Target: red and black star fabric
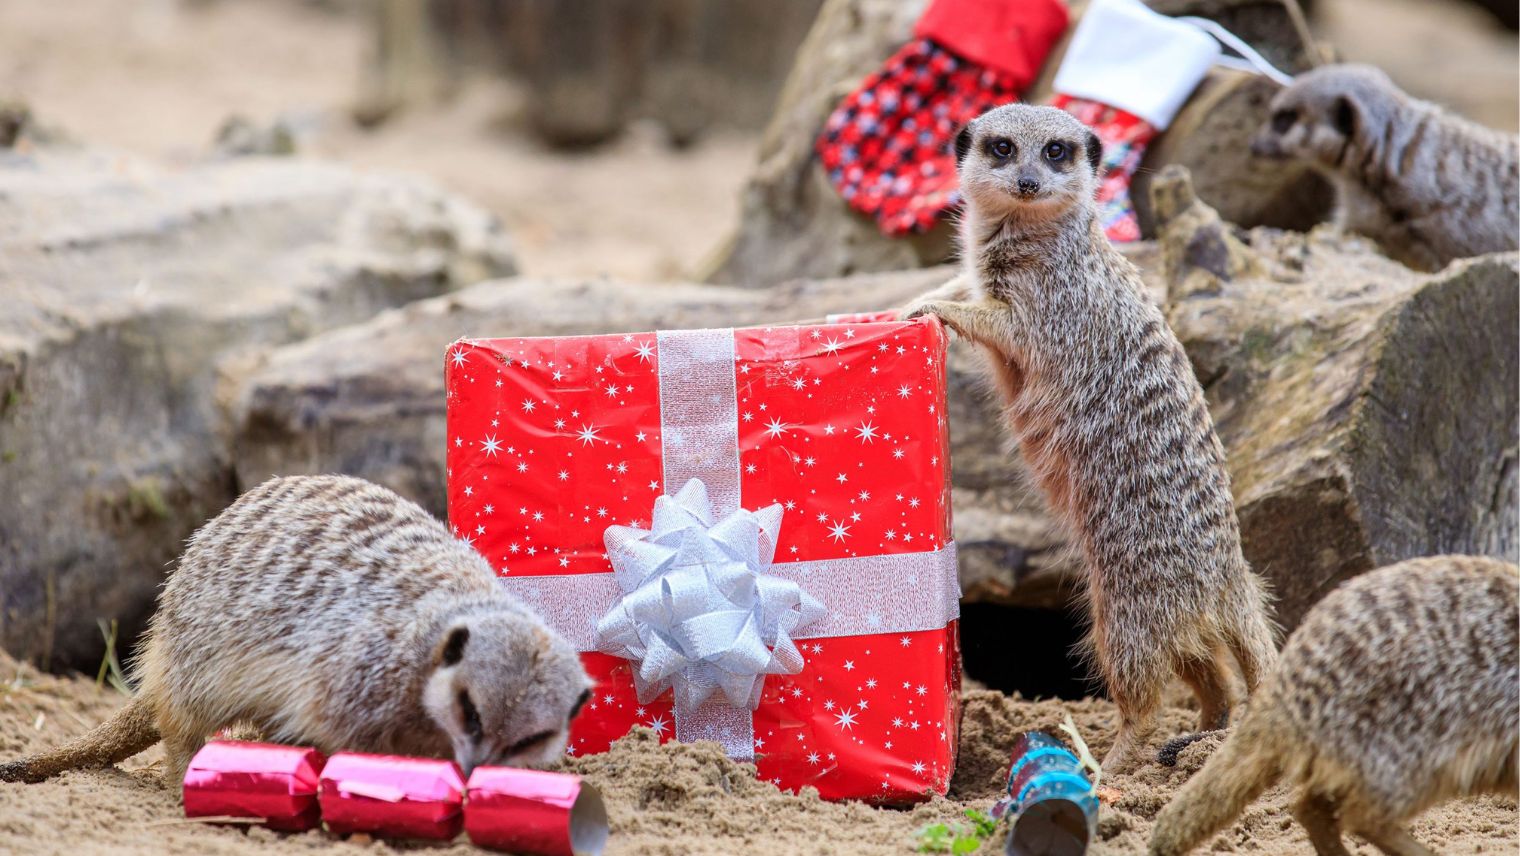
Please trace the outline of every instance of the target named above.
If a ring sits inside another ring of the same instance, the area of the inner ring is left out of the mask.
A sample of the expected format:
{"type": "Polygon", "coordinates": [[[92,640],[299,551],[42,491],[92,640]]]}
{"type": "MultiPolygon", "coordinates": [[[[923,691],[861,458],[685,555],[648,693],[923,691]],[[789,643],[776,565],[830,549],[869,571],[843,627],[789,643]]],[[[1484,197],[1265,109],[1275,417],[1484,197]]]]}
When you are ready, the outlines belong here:
{"type": "Polygon", "coordinates": [[[1035,78],[1051,48],[1066,29],[1069,14],[1060,0],[934,0],[915,26],[915,37],[835,108],[815,146],[830,182],[852,208],[876,219],[882,231],[893,236],[928,230],[943,213],[960,204],[951,141],[961,127],[990,108],[1014,101],[1035,78]]]}

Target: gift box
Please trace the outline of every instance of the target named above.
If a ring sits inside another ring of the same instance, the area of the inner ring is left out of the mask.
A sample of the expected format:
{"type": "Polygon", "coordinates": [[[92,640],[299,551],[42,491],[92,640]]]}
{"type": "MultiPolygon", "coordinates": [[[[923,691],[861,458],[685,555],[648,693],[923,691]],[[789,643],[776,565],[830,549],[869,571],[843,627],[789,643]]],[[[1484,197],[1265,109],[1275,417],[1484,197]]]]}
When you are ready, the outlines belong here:
{"type": "Polygon", "coordinates": [[[237,741],[218,741],[208,742],[190,761],[183,783],[183,801],[185,816],[189,818],[248,818],[261,820],[268,828],[289,831],[313,829],[320,823],[317,794],[319,773],[327,759],[314,749],[237,741]]]}
{"type": "Polygon", "coordinates": [[[329,831],[340,834],[361,832],[382,837],[448,840],[457,836],[463,826],[462,811],[465,783],[459,769],[453,761],[410,757],[349,753],[334,754],[321,772],[319,795],[321,816],[329,831]]]}
{"type": "Polygon", "coordinates": [[[478,846],[536,856],[597,856],[605,847],[608,836],[608,818],[600,794],[575,775],[542,771],[490,766],[475,768],[467,784],[465,830],[472,843],[478,846]]]}
{"type": "Polygon", "coordinates": [[[959,706],[958,587],[950,521],[944,330],[935,320],[539,338],[467,339],[451,344],[446,357],[448,495],[451,527],[494,564],[507,588],[534,607],[579,650],[598,687],[572,726],[569,753],[597,753],[638,724],[667,739],[719,741],[732,757],[754,761],[759,776],[789,790],[813,785],[823,797],[903,802],[946,791],[954,765],[959,706]]]}

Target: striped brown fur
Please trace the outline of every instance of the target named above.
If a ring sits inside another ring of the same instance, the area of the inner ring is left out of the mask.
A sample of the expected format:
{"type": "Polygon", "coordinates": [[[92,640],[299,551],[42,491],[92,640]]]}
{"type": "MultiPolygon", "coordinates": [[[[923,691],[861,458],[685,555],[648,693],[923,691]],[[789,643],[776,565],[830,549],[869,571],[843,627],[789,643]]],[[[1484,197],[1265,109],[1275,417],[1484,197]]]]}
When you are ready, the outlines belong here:
{"type": "Polygon", "coordinates": [[[1104,765],[1122,770],[1141,758],[1152,732],[1163,686],[1176,673],[1200,698],[1202,727],[1219,728],[1227,721],[1233,699],[1221,655],[1234,657],[1251,692],[1276,655],[1264,583],[1244,561],[1223,452],[1189,360],[1156,306],[1145,297],[1138,271],[1108,243],[1097,220],[1093,198],[1098,140],[1064,111],[1012,104],[984,114],[962,133],[959,171],[966,207],[961,228],[965,271],[956,281],[923,298],[908,314],[931,313],[982,346],[1023,456],[1056,513],[1069,523],[1085,558],[1095,663],[1122,716],[1118,738],[1104,765]],[[999,156],[1005,141],[1013,154],[999,156]]]}
{"type": "Polygon", "coordinates": [[[250,491],[196,533],[165,587],[135,666],[136,696],[114,719],[74,742],[0,767],[0,779],[36,781],[71,768],[115,763],[163,740],[169,760],[167,775],[174,784],[208,735],[225,726],[248,726],[272,740],[318,748],[453,757],[467,769],[485,762],[541,763],[556,757],[564,749],[568,719],[591,686],[573,649],[526,607],[505,594],[485,560],[418,506],[379,486],[352,477],[277,477],[250,491]],[[465,694],[481,720],[475,735],[465,714],[465,694]]]}
{"type": "Polygon", "coordinates": [[[1252,152],[1261,157],[1300,159],[1316,167],[1334,182],[1338,193],[1337,222],[1344,228],[1375,239],[1387,254],[1417,269],[1435,270],[1456,259],[1520,247],[1520,144],[1515,137],[1482,126],[1403,93],[1381,70],[1365,65],[1331,65],[1306,72],[1273,98],[1270,117],[1252,141],[1252,152]]]}
{"type": "Polygon", "coordinates": [[[1410,560],[1362,575],[1332,592],[1310,611],[1285,644],[1277,670],[1267,679],[1237,729],[1159,815],[1151,842],[1152,856],[1178,856],[1203,843],[1237,816],[1251,799],[1282,777],[1298,788],[1295,812],[1320,856],[1345,856],[1342,828],[1362,836],[1387,853],[1408,856],[1430,853],[1402,828],[1403,821],[1450,797],[1494,791],[1520,796],[1516,757],[1520,749],[1520,569],[1495,559],[1451,556],[1410,560]]]}

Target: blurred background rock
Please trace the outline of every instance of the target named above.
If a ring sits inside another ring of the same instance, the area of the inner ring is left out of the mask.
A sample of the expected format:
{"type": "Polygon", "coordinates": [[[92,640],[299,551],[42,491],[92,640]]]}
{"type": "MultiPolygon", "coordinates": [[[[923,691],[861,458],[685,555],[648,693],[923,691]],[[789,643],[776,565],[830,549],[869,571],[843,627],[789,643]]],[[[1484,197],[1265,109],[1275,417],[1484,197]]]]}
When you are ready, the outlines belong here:
{"type": "MultiPolygon", "coordinates": [[[[71,0],[65,3],[0,3],[0,98],[22,99],[38,120],[90,142],[155,156],[196,156],[234,114],[265,126],[284,122],[305,154],[337,157],[364,167],[398,168],[427,174],[501,216],[515,238],[523,270],[535,274],[609,274],[639,279],[702,278],[715,270],[738,220],[739,191],[749,177],[765,125],[820,0],[71,0]],[[550,146],[548,134],[603,142],[567,152],[550,146]],[[365,130],[354,115],[381,123],[365,130]]],[[[1317,36],[1349,59],[1377,63],[1411,91],[1496,127],[1516,129],[1520,58],[1514,35],[1471,0],[1315,0],[1309,20],[1317,36]]],[[[884,1],[864,9],[900,7],[889,40],[906,31],[923,0],[884,1]]]]}

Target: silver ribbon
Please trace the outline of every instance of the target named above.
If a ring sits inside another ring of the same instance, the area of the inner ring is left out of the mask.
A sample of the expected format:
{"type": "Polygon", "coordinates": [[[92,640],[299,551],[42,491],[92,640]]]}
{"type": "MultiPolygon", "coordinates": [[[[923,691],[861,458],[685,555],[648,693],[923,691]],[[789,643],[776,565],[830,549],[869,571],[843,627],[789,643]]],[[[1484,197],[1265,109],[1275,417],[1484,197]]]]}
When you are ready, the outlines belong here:
{"type": "Polygon", "coordinates": [[[614,573],[604,574],[504,577],[506,589],[535,608],[580,651],[599,650],[634,661],[638,697],[644,702],[669,687],[675,690],[675,735],[679,741],[717,740],[732,759],[753,760],[753,710],[758,703],[765,674],[796,674],[803,664],[795,639],[937,630],[960,616],[955,544],[930,552],[772,564],[781,512],[778,505],[750,513],[741,506],[734,334],[731,329],[658,332],[658,362],[664,485],[681,485],[679,494],[657,498],[650,531],[610,526],[605,538],[614,573]]]}
{"type": "Polygon", "coordinates": [[[730,706],[754,710],[759,704],[765,674],[798,674],[804,661],[792,639],[796,630],[822,618],[825,609],[793,581],[763,574],[773,559],[783,508],[773,504],[755,513],[742,509],[715,520],[704,482],[693,478],[675,495],[656,498],[651,530],[611,525],[604,538],[622,596],[597,625],[598,650],[637,663],[633,678],[640,703],[646,703],[673,688],[677,710],[694,711],[720,690],[730,706]]]}

